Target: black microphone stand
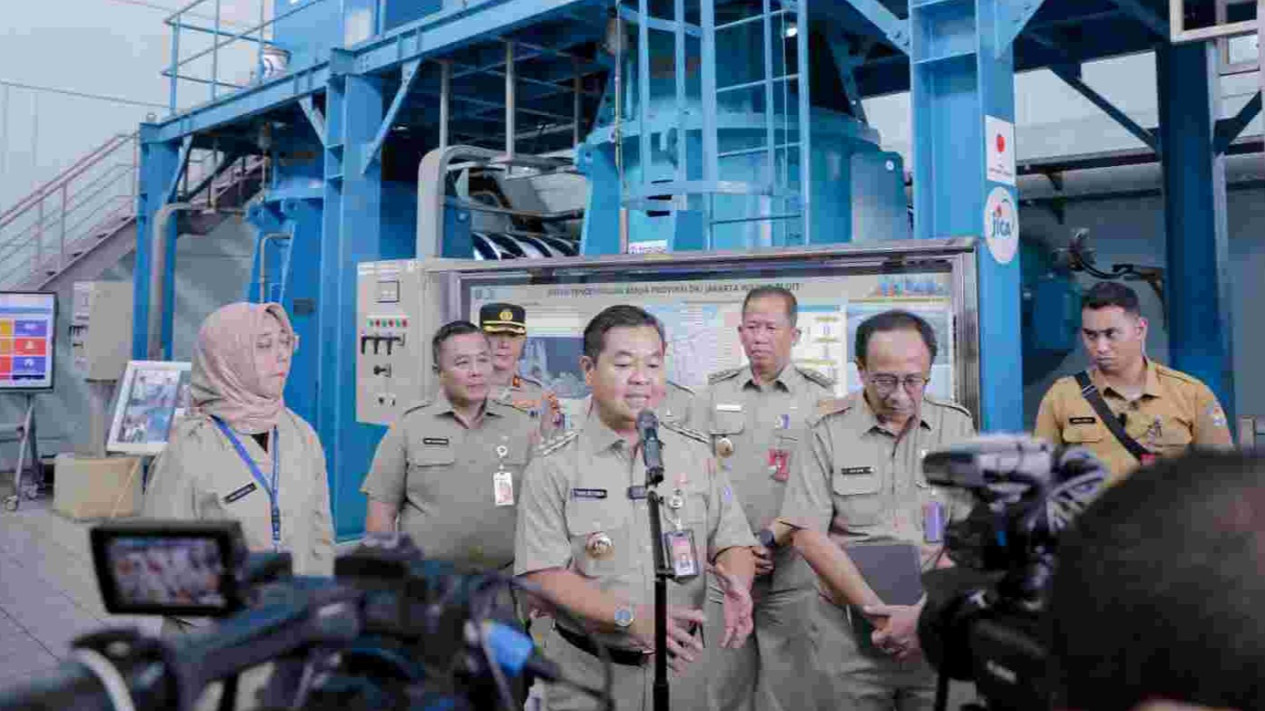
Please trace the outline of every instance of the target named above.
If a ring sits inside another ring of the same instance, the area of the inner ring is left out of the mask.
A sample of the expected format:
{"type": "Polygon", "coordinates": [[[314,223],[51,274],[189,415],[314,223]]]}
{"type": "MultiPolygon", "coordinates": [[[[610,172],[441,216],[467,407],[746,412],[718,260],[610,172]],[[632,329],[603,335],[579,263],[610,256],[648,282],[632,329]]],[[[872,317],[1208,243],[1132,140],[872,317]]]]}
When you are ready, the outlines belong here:
{"type": "Polygon", "coordinates": [[[669,693],[667,666],[667,581],[675,575],[669,566],[663,540],[660,513],[662,498],[655,487],[664,480],[664,472],[658,450],[653,455],[648,451],[652,448],[661,449],[662,445],[653,429],[641,441],[643,460],[646,465],[646,488],[655,570],[655,676],[653,684],[653,711],[668,711],[669,693]]]}

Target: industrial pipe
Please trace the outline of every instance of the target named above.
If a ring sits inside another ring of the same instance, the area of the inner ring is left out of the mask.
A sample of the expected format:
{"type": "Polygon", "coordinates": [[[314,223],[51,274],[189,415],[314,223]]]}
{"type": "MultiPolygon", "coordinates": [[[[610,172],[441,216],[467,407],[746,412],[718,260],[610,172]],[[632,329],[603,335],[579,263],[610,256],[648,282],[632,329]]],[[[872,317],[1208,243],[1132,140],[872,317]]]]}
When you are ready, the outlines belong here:
{"type": "Polygon", "coordinates": [[[178,211],[192,209],[193,205],[186,202],[175,202],[162,205],[155,214],[150,247],[149,300],[149,308],[147,316],[147,357],[151,360],[163,360],[161,327],[163,313],[166,260],[168,222],[172,215],[178,211]]]}
{"type": "Polygon", "coordinates": [[[263,236],[260,241],[259,254],[259,270],[258,287],[259,293],[258,300],[260,304],[266,302],[267,249],[268,243],[274,239],[289,239],[292,237],[287,233],[270,233],[263,236]]]}

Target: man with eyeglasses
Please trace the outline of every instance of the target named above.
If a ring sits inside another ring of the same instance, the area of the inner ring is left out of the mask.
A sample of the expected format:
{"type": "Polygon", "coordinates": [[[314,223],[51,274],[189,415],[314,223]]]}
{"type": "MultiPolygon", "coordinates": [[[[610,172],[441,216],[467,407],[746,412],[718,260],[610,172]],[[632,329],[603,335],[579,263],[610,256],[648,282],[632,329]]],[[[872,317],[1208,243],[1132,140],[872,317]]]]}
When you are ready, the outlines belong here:
{"type": "MultiPolygon", "coordinates": [[[[796,297],[787,288],[763,286],[750,290],[745,297],[738,334],[749,365],[712,374],[707,390],[698,399],[693,425],[709,435],[715,455],[729,477],[753,532],[767,528],[779,512],[797,447],[806,434],[805,424],[819,406],[833,397],[833,381],[817,372],[791,364],[792,348],[799,338],[796,297]]],[[[763,546],[756,548],[758,576],[752,587],[755,629],[752,640],[740,649],[709,649],[708,689],[710,709],[796,709],[804,706],[810,690],[802,684],[801,670],[813,663],[807,613],[815,596],[815,575],[794,550],[787,548],[775,555],[763,546]]],[[[713,580],[710,587],[705,637],[718,637],[722,623],[720,590],[713,580]]]]}
{"type": "MultiPolygon", "coordinates": [[[[868,318],[856,330],[854,352],[863,390],[827,404],[810,423],[785,495],[780,520],[798,528],[794,536],[827,537],[832,544],[847,549],[878,543],[907,543],[920,550],[922,571],[940,563],[945,521],[966,516],[971,502],[959,494],[930,488],[920,464],[925,454],[972,438],[975,430],[968,410],[924,395],[937,348],[935,333],[924,318],[895,309],[868,318]]],[[[815,687],[816,708],[844,708],[868,711],[931,709],[934,704],[936,675],[922,657],[917,634],[917,622],[923,603],[849,608],[837,603],[823,573],[822,594],[815,599],[815,636],[819,679],[802,681],[805,687],[815,687]]],[[[772,546],[771,534],[760,536],[772,546]]]]}
{"type": "Polygon", "coordinates": [[[1058,379],[1042,399],[1033,433],[1058,445],[1084,446],[1102,460],[1112,472],[1108,482],[1115,483],[1139,467],[1151,464],[1157,456],[1176,457],[1192,446],[1230,447],[1232,442],[1225,413],[1211,389],[1193,376],[1165,367],[1145,357],[1148,320],[1140,315],[1138,296],[1129,286],[1113,282],[1098,282],[1082,296],[1082,341],[1092,366],[1079,374],[1058,379]]]}

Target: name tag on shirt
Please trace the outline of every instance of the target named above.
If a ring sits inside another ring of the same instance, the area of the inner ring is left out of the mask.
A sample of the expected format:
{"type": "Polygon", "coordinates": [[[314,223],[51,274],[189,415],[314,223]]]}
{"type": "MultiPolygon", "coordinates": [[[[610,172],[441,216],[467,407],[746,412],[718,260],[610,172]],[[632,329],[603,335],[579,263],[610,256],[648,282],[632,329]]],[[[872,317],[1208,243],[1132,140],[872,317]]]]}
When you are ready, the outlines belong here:
{"type": "Polygon", "coordinates": [[[874,470],[872,466],[859,466],[855,467],[841,467],[840,472],[843,475],[853,475],[872,474],[874,470]]]}
{"type": "Polygon", "coordinates": [[[253,492],[258,488],[256,484],[252,482],[230,493],[224,497],[224,503],[233,503],[253,492]]]}
{"type": "Polygon", "coordinates": [[[427,437],[423,439],[423,445],[430,445],[445,446],[449,445],[449,438],[431,437],[427,437]]]}
{"type": "Polygon", "coordinates": [[[718,403],[714,406],[716,410],[722,412],[742,412],[743,408],[741,404],[722,403],[718,403]]]}
{"type": "Polygon", "coordinates": [[[1073,425],[1086,425],[1095,424],[1098,420],[1094,417],[1073,417],[1069,419],[1069,423],[1073,425]]]}
{"type": "Polygon", "coordinates": [[[571,488],[572,499],[577,500],[601,500],[607,498],[608,493],[606,489],[584,488],[571,488]]]}

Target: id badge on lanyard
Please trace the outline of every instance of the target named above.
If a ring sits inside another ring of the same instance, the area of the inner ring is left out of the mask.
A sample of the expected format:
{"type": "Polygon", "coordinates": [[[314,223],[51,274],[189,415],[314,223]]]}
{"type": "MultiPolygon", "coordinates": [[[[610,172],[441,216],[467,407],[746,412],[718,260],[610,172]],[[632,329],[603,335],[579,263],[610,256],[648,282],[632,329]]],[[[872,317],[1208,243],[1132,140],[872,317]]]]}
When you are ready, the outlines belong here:
{"type": "Polygon", "coordinates": [[[266,479],[256,463],[233,432],[219,417],[213,418],[218,427],[234,447],[239,457],[251,472],[253,478],[265,491],[269,498],[270,508],[271,535],[274,552],[280,551],[281,533],[281,519],[279,505],[279,443],[278,430],[274,427],[271,434],[272,476],[270,482],[266,479]]]}

